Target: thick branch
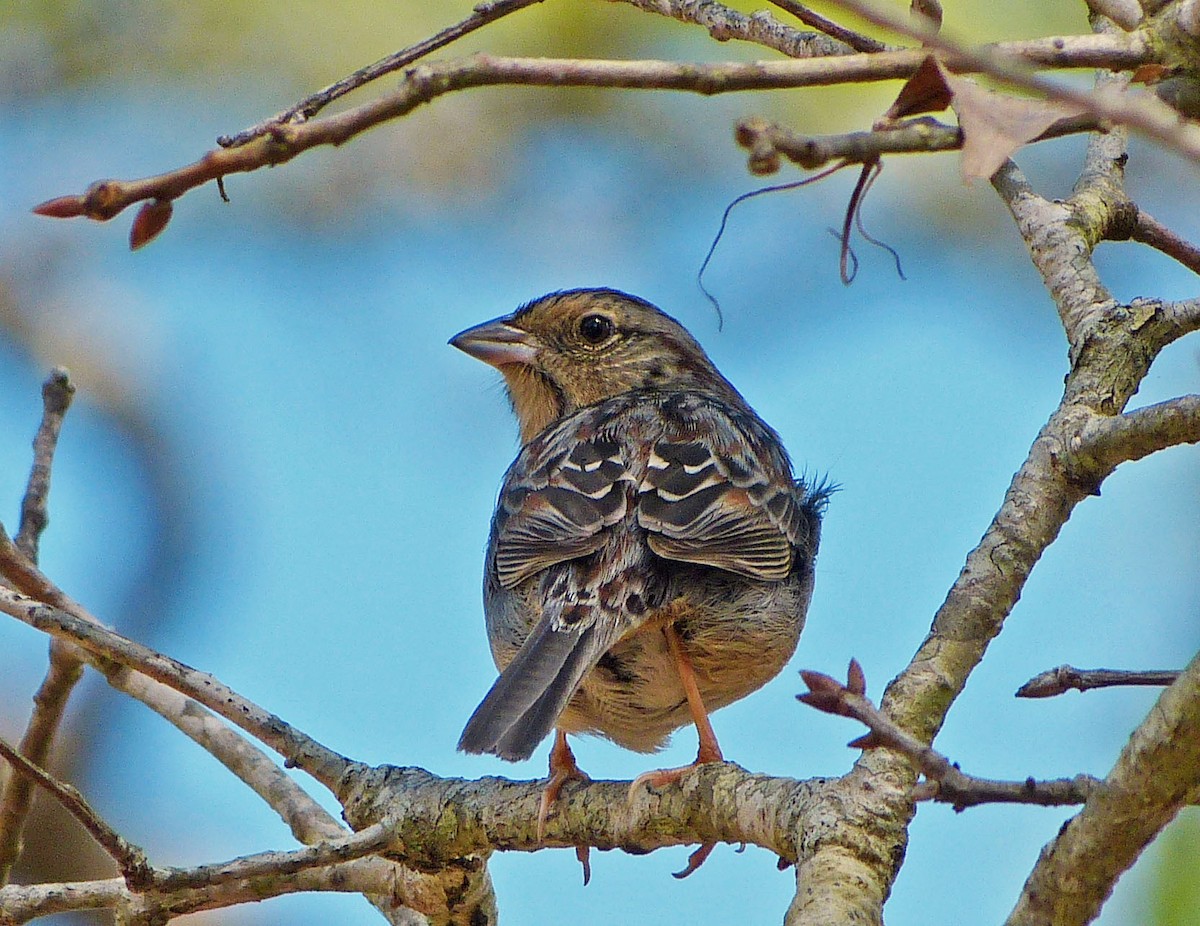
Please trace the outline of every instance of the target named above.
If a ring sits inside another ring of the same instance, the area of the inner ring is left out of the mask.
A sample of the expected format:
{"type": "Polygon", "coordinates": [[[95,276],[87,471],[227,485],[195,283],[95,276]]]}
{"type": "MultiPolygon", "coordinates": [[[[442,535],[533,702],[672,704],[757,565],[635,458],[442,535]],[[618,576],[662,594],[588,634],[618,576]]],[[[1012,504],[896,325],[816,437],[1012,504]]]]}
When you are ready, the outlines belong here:
{"type": "MultiPolygon", "coordinates": [[[[391,895],[396,885],[389,865],[377,859],[364,859],[323,868],[309,869],[289,876],[267,879],[259,877],[196,889],[186,889],[163,894],[156,892],[134,893],[119,879],[72,883],[11,886],[0,888],[0,923],[9,926],[52,914],[93,909],[111,909],[123,912],[122,922],[154,922],[193,912],[223,908],[293,893],[316,891],[331,891],[391,895]]],[[[418,926],[420,919],[412,917],[402,921],[407,926],[418,926]]]]}
{"type": "Polygon", "coordinates": [[[1111,772],[1081,810],[1042,852],[1007,923],[1011,926],[1080,926],[1093,920],[1121,874],[1133,863],[1145,847],[1186,803],[1200,795],[1200,658],[1199,654],[1161,697],[1128,742],[1111,772]]]}
{"type": "Polygon", "coordinates": [[[64,419],[75,393],[75,388],[66,369],[60,367],[53,370],[42,387],[43,417],[33,443],[34,460],[22,505],[19,527],[15,542],[19,550],[33,562],[37,562],[39,540],[49,521],[47,508],[53,459],[64,419]]]}
{"type": "Polygon", "coordinates": [[[1091,248],[1081,231],[1072,221],[1076,214],[1068,203],[1052,202],[1035,193],[1017,166],[1011,160],[992,177],[992,184],[1008,207],[1026,244],[1033,262],[1054,300],[1074,357],[1078,357],[1086,332],[1085,322],[1093,318],[1097,306],[1113,302],[1113,297],[1101,280],[1091,259],[1091,248]]]}
{"type": "Polygon", "coordinates": [[[1114,686],[1164,686],[1173,683],[1181,673],[1177,670],[1144,671],[1134,670],[1113,670],[1109,669],[1081,670],[1068,665],[1062,665],[1041,673],[1029,680],[1017,690],[1016,696],[1026,698],[1043,698],[1056,696],[1071,690],[1086,691],[1098,688],[1114,686]]]}

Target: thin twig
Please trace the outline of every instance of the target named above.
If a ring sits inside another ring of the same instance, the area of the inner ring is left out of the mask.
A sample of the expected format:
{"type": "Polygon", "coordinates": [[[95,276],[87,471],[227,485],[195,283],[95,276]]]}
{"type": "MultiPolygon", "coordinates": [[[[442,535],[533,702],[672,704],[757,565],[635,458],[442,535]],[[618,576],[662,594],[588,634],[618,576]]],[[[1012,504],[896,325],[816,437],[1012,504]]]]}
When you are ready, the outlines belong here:
{"type": "Polygon", "coordinates": [[[34,460],[22,505],[19,528],[15,541],[18,548],[35,564],[38,560],[38,545],[40,537],[48,523],[47,503],[50,487],[53,459],[63,421],[76,391],[66,369],[60,367],[53,370],[42,387],[43,405],[43,417],[33,443],[34,460]]]}
{"type": "Polygon", "coordinates": [[[795,0],[769,0],[772,4],[796,17],[804,24],[825,34],[845,44],[858,52],[870,53],[897,49],[892,46],[842,26],[811,10],[795,0]]]}
{"type": "Polygon", "coordinates": [[[215,678],[127,638],[105,627],[83,607],[66,596],[19,553],[0,528],[0,570],[11,576],[15,572],[28,587],[47,588],[47,596],[27,597],[33,593],[22,587],[23,595],[0,587],[0,610],[44,632],[70,640],[97,656],[129,666],[194,699],[252,735],[284,757],[289,765],[303,770],[334,792],[350,761],[242,696],[215,678]],[[45,603],[54,598],[55,605],[45,603]]]}
{"type": "Polygon", "coordinates": [[[1179,670],[1124,670],[1104,669],[1082,670],[1066,664],[1035,675],[1015,692],[1017,697],[1028,698],[1045,698],[1060,695],[1071,690],[1085,691],[1097,688],[1116,686],[1164,686],[1173,683],[1179,675],[1179,670]]]}
{"type": "Polygon", "coordinates": [[[201,888],[256,877],[293,875],[304,870],[349,861],[376,853],[386,848],[391,840],[391,824],[380,822],[357,832],[353,832],[303,848],[289,851],[271,851],[241,857],[228,862],[203,865],[192,868],[154,869],[152,883],[156,890],[165,891],[201,888]]]}
{"type": "Polygon", "coordinates": [[[1200,794],[1200,654],[1162,694],[1128,741],[1110,772],[1081,809],[1043,849],[1006,924],[1010,926],[1081,926],[1092,922],[1111,893],[1114,883],[1185,804],[1200,794]]]}
{"type": "MultiPolygon", "coordinates": [[[[752,173],[770,173],[762,166],[777,167],[779,154],[806,169],[815,169],[837,159],[855,163],[869,163],[886,154],[942,152],[962,149],[964,135],[959,127],[942,123],[931,117],[922,117],[879,126],[873,130],[821,136],[802,135],[784,126],[752,116],[736,124],[737,143],[749,150],[752,173]]],[[[1092,116],[1062,118],[1040,135],[1035,141],[1092,131],[1098,127],[1092,116]]]]}
{"type": "Polygon", "coordinates": [[[1008,781],[979,778],[963,773],[956,764],[900,727],[875,706],[865,695],[865,678],[856,660],[851,660],[847,683],[843,684],[823,673],[802,670],[801,675],[810,690],[797,696],[798,700],[824,712],[853,718],[867,726],[870,732],[852,741],[848,746],[863,749],[888,748],[905,755],[926,778],[914,787],[912,794],[913,801],[931,800],[952,805],[956,811],[986,803],[1015,803],[1045,806],[1057,806],[1083,803],[1098,781],[1090,776],[1081,775],[1071,779],[1008,781]]]}
{"type": "Polygon", "coordinates": [[[235,147],[270,132],[273,126],[307,121],[330,103],[380,77],[397,71],[464,36],[511,13],[543,0],[486,0],[476,5],[471,16],[431,37],[390,55],[358,70],[300,101],[277,115],[233,135],[219,136],[216,143],[222,147],[235,147]]]}
{"type": "MultiPolygon", "coordinates": [[[[62,196],[36,206],[35,213],[56,218],[84,217],[107,221],[135,202],[173,200],[192,189],[232,173],[245,172],[285,163],[308,149],[323,145],[340,145],[376,125],[403,116],[440,95],[473,87],[502,85],[594,87],[671,90],[707,94],[829,85],[908,78],[928,54],[923,49],[848,55],[842,57],[742,63],[699,64],[649,60],[635,61],[506,58],[480,55],[461,61],[439,62],[411,67],[393,92],[355,108],[303,124],[270,124],[267,133],[237,147],[213,149],[191,164],[158,175],[132,181],[106,180],[93,183],[83,194],[62,196]]],[[[1131,67],[1147,59],[1149,47],[1138,33],[1118,36],[1071,36],[989,46],[998,56],[1016,56],[1031,67],[1131,67]]]]}
{"type": "MultiPolygon", "coordinates": [[[[1111,88],[1094,91],[1079,90],[1050,81],[1034,73],[1026,62],[1003,56],[986,47],[971,48],[946,38],[934,29],[921,26],[918,19],[907,20],[861,0],[831,0],[835,5],[852,12],[875,24],[922,42],[926,47],[937,50],[947,57],[947,64],[955,71],[968,71],[986,74],[1004,83],[1030,91],[1046,98],[1071,104],[1099,119],[1125,125],[1196,161],[1200,161],[1200,129],[1181,118],[1179,113],[1147,91],[1119,91],[1111,88]]],[[[1138,33],[1120,33],[1131,36],[1138,33]]]]}
{"type": "Polygon", "coordinates": [[[15,774],[37,784],[53,796],[85,829],[114,860],[130,888],[135,889],[148,883],[150,867],[143,850],[123,838],[95,811],[76,788],[59,780],[23,756],[4,739],[0,737],[0,755],[9,763],[15,774]]]}
{"type": "Polygon", "coordinates": [[[1129,31],[1137,27],[1143,20],[1143,12],[1135,0],[1087,0],[1087,5],[1093,12],[1106,17],[1122,29],[1129,31]]]}
{"type": "Polygon", "coordinates": [[[1177,261],[1194,273],[1200,274],[1200,247],[1186,240],[1142,210],[1138,208],[1136,222],[1130,234],[1132,240],[1149,245],[1177,261]]]}
{"type": "MultiPolygon", "coordinates": [[[[20,523],[15,545],[31,562],[37,563],[41,534],[49,523],[48,504],[54,455],[64,419],[75,393],[75,387],[64,368],[55,368],[42,386],[43,415],[33,443],[34,459],[22,504],[20,523]]],[[[51,639],[47,673],[34,696],[32,712],[19,746],[20,753],[38,768],[46,765],[71,692],[81,676],[83,664],[76,648],[68,643],[51,639]]],[[[32,806],[33,782],[28,776],[13,775],[5,784],[0,802],[0,885],[7,883],[22,848],[22,836],[32,806]]]]}

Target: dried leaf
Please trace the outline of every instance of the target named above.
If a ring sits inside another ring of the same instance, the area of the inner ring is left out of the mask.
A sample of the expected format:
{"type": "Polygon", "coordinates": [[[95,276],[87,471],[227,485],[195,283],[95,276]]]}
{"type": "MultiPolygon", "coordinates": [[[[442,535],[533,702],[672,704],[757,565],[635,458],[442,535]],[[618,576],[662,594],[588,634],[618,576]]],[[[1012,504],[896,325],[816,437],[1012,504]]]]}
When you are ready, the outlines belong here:
{"type": "Polygon", "coordinates": [[[130,234],[130,250],[137,250],[152,240],[166,227],[173,213],[173,207],[170,200],[155,200],[143,204],[133,223],[130,234]]]}
{"type": "Polygon", "coordinates": [[[1149,63],[1141,65],[1135,69],[1131,77],[1131,83],[1153,84],[1174,73],[1174,68],[1158,63],[1149,63]]]}
{"type": "Polygon", "coordinates": [[[895,101],[882,118],[882,122],[890,122],[921,113],[943,111],[951,102],[953,93],[944,77],[944,73],[934,57],[930,56],[925,58],[914,74],[905,82],[895,101]]]}
{"type": "Polygon", "coordinates": [[[1022,146],[1038,138],[1057,121],[1082,114],[1083,108],[1068,104],[1018,97],[986,89],[970,79],[951,74],[941,67],[942,77],[953,93],[952,105],[958,117],[963,136],[961,169],[965,180],[988,179],[1022,146]]]}

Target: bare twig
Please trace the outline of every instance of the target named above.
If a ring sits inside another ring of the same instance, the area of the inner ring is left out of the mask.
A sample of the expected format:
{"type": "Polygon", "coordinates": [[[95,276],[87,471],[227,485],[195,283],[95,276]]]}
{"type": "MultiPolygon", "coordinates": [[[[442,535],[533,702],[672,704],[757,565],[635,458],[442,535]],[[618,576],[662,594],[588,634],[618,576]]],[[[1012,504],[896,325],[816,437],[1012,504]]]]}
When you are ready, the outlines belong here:
{"type": "Polygon", "coordinates": [[[1131,865],[1154,836],[1176,815],[1180,808],[1200,794],[1200,662],[1199,654],[1167,689],[1131,737],[1105,781],[1089,797],[1083,809],[1061,829],[1055,839],[1044,848],[1007,923],[1011,926],[1081,926],[1094,920],[1118,877],[1131,865]]]}
{"type": "Polygon", "coordinates": [[[95,811],[76,788],[59,780],[23,756],[0,737],[0,755],[9,763],[15,774],[37,784],[53,796],[85,829],[114,860],[129,886],[135,889],[146,884],[149,876],[149,865],[143,850],[124,839],[95,811]]]}
{"type": "Polygon", "coordinates": [[[1091,789],[1099,783],[1092,776],[1081,775],[1071,779],[1004,781],[980,778],[963,773],[956,764],[900,727],[873,704],[865,695],[865,680],[858,662],[852,659],[846,685],[822,673],[802,670],[801,675],[811,691],[797,696],[798,700],[825,712],[853,718],[867,726],[871,731],[848,744],[853,748],[870,749],[885,747],[904,754],[926,778],[914,786],[912,797],[915,802],[929,800],[952,805],[956,811],[986,803],[1015,803],[1045,806],[1057,806],[1084,803],[1091,789]]]}
{"type": "Polygon", "coordinates": [[[800,31],[780,22],[764,10],[747,15],[714,0],[623,0],[644,11],[702,26],[717,41],[739,40],[751,42],[780,52],[792,58],[826,57],[853,53],[853,47],[829,36],[800,31]]]}
{"type": "Polygon", "coordinates": [[[1087,0],[1088,7],[1096,14],[1106,17],[1122,29],[1128,31],[1137,27],[1143,21],[1143,13],[1135,0],[1087,0]]]}
{"type": "MultiPolygon", "coordinates": [[[[661,61],[623,61],[507,58],[479,55],[463,61],[434,63],[408,69],[396,90],[371,102],[325,118],[297,124],[268,123],[267,133],[239,146],[208,151],[199,161],[162,174],[133,181],[109,180],[95,182],[83,194],[58,197],[36,206],[35,213],[56,218],[83,217],[107,221],[134,203],[170,201],[192,189],[232,173],[245,172],[285,163],[308,149],[326,144],[339,145],[379,124],[403,116],[440,95],[473,87],[501,85],[595,87],[672,90],[709,94],[897,79],[910,76],[927,54],[921,49],[876,54],[749,63],[696,64],[661,61]]],[[[1063,67],[1132,66],[1146,59],[1150,49],[1137,34],[1119,36],[1075,36],[989,46],[997,56],[1017,56],[1031,67],[1063,67]]]]}
{"type": "Polygon", "coordinates": [[[34,460],[22,506],[19,528],[15,541],[18,548],[33,562],[38,562],[38,541],[48,522],[47,506],[53,459],[63,421],[74,396],[75,388],[66,369],[60,367],[53,370],[42,387],[43,405],[43,417],[34,441],[34,460]]]}
{"type": "MultiPolygon", "coordinates": [[[[939,152],[962,149],[963,131],[957,126],[946,125],[928,116],[879,126],[873,130],[822,136],[807,136],[754,116],[737,123],[736,134],[738,143],[750,151],[750,170],[757,174],[771,173],[778,165],[778,154],[806,169],[815,169],[837,159],[855,163],[869,163],[886,154],[939,152]]],[[[1061,119],[1034,140],[1040,140],[1096,130],[1098,124],[1091,115],[1061,119]]]]}
{"type": "Polygon", "coordinates": [[[1183,238],[1142,210],[1138,209],[1136,222],[1129,235],[1131,239],[1147,245],[1158,250],[1177,261],[1194,273],[1200,274],[1200,248],[1183,238]]]}
{"type": "Polygon", "coordinates": [[[216,142],[222,147],[235,147],[270,132],[273,126],[307,121],[330,103],[380,77],[397,71],[464,36],[511,13],[543,0],[485,0],[476,5],[471,16],[435,35],[362,68],[298,102],[277,115],[233,135],[221,135],[216,142]]]}
{"type": "Polygon", "coordinates": [[[390,824],[381,822],[357,832],[346,833],[338,837],[299,849],[284,852],[272,851],[245,856],[226,862],[186,868],[154,869],[149,886],[163,892],[206,887],[244,879],[269,876],[274,877],[290,875],[309,869],[349,861],[379,852],[387,847],[392,838],[390,824]]]}
{"type": "MultiPolygon", "coordinates": [[[[0,610],[44,632],[70,640],[97,656],[126,665],[194,699],[252,735],[284,757],[288,764],[302,769],[333,792],[349,761],[237,693],[213,677],[128,639],[102,625],[82,607],[55,589],[56,597],[66,606],[54,606],[0,587],[0,610]]],[[[19,555],[5,534],[0,533],[0,563],[9,564],[19,555]]],[[[50,582],[26,562],[25,571],[35,573],[43,584],[50,582]]]]}
{"type": "Polygon", "coordinates": [[[843,43],[858,52],[869,53],[895,49],[891,46],[842,26],[816,13],[795,0],[769,0],[776,6],[794,16],[806,25],[823,33],[843,43]]]}
{"type": "MultiPolygon", "coordinates": [[[[0,889],[0,907],[4,912],[4,924],[21,924],[42,916],[82,910],[111,909],[121,912],[120,921],[127,923],[160,922],[191,912],[224,908],[239,904],[259,902],[267,898],[308,891],[338,891],[388,896],[396,886],[389,867],[378,859],[361,859],[326,867],[305,870],[288,877],[266,879],[259,877],[166,894],[131,892],[121,879],[52,884],[8,886],[0,889]]],[[[407,926],[424,925],[428,920],[413,915],[398,921],[407,926]]]]}
{"type": "Polygon", "coordinates": [[[1200,161],[1200,129],[1181,118],[1179,113],[1150,93],[1140,90],[1123,92],[1109,87],[1094,91],[1083,91],[1052,82],[1034,73],[1027,62],[1003,57],[990,48],[969,48],[946,38],[935,29],[921,26],[918,19],[906,19],[861,0],[830,0],[835,4],[858,15],[875,24],[915,39],[945,55],[952,69],[986,74],[1005,83],[1051,99],[1074,105],[1098,119],[1125,125],[1196,161],[1200,161]]]}
{"type": "MultiPolygon", "coordinates": [[[[37,563],[40,536],[48,524],[48,501],[53,460],[62,424],[76,390],[65,369],[56,367],[42,386],[43,416],[33,443],[34,459],[23,500],[20,523],[15,545],[31,562],[37,563]]],[[[40,768],[46,765],[71,692],[83,673],[79,652],[69,643],[52,640],[49,647],[49,664],[47,673],[33,699],[33,709],[19,747],[21,755],[40,768]]],[[[13,775],[5,784],[0,802],[0,885],[7,883],[22,846],[22,834],[32,805],[33,781],[29,776],[13,775]]]]}
{"type": "Polygon", "coordinates": [[[1016,692],[1016,697],[1029,698],[1045,698],[1060,695],[1071,690],[1085,691],[1110,686],[1163,686],[1171,684],[1181,673],[1177,670],[1123,670],[1103,669],[1083,670],[1067,665],[1062,665],[1038,674],[1022,685],[1016,692]]]}

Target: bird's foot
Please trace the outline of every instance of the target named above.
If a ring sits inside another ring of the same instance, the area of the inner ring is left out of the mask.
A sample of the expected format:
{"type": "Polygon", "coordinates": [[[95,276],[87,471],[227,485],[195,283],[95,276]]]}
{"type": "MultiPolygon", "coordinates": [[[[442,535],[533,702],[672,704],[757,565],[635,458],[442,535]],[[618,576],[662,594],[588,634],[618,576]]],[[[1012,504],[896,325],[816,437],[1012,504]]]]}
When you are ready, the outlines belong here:
{"type": "Polygon", "coordinates": [[[549,770],[550,774],[541,796],[537,821],[537,834],[539,842],[544,840],[546,823],[552,806],[559,796],[562,788],[566,782],[574,780],[584,782],[590,781],[590,777],[579,768],[566,740],[566,736],[562,731],[556,730],[555,741],[550,754],[549,770]]]}

